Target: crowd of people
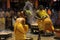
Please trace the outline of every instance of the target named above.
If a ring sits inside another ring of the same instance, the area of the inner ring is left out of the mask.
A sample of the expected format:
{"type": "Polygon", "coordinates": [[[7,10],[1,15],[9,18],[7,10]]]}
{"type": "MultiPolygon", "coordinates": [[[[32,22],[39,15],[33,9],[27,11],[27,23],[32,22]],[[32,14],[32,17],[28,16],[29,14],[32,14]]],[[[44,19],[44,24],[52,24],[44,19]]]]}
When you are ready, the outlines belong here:
{"type": "MultiPolygon", "coordinates": [[[[39,32],[38,40],[40,39],[40,36],[41,32],[45,33],[49,33],[54,32],[54,24],[57,17],[55,19],[55,20],[51,17],[55,17],[55,16],[52,15],[52,11],[49,9],[44,8],[43,5],[40,5],[38,9],[33,8],[33,4],[29,1],[27,1],[23,9],[16,12],[17,11],[12,10],[2,11],[4,10],[0,11],[0,19],[3,18],[4,18],[3,21],[5,20],[4,25],[5,25],[5,29],[10,30],[8,29],[13,30],[14,30],[15,36],[15,40],[25,40],[26,38],[26,33],[27,33],[29,28],[30,28],[32,23],[37,23],[38,24],[39,32]],[[46,10],[45,11],[45,9],[46,9],[46,10]]],[[[59,15],[60,15],[60,14],[59,13],[59,15]]],[[[59,18],[60,18],[60,17],[59,16],[59,18]]]]}
{"type": "MultiPolygon", "coordinates": [[[[16,37],[16,40],[25,40],[25,38],[26,36],[24,38],[24,34],[26,35],[25,33],[27,32],[27,30],[32,22],[33,23],[34,20],[32,20],[34,18],[37,20],[35,22],[37,22],[38,26],[40,32],[39,32],[38,40],[40,40],[40,34],[41,34],[41,32],[44,32],[45,33],[46,32],[46,33],[51,33],[51,32],[54,32],[54,27],[49,15],[47,14],[46,10],[43,7],[42,5],[40,5],[39,9],[34,12],[36,12],[36,15],[35,16],[33,16],[33,12],[29,9],[29,7],[26,8],[27,9],[21,12],[23,13],[23,15],[20,14],[20,16],[16,19],[15,26],[14,25],[15,37],[16,37]],[[23,26],[27,24],[28,26],[27,27],[23,26]],[[25,23],[24,18],[26,20],[26,23],[25,23]],[[18,33],[19,35],[17,35],[18,33]],[[20,24],[20,23],[22,23],[20,24]],[[22,31],[22,32],[21,31],[22,31]],[[19,34],[20,33],[20,34],[19,34]],[[20,35],[21,34],[21,35],[20,35]],[[20,35],[20,36],[19,35],[20,35]],[[21,35],[22,35],[22,36],[21,35]],[[20,36],[21,36],[21,37],[20,36]]],[[[19,12],[18,12],[18,15],[19,15],[19,12]]]]}

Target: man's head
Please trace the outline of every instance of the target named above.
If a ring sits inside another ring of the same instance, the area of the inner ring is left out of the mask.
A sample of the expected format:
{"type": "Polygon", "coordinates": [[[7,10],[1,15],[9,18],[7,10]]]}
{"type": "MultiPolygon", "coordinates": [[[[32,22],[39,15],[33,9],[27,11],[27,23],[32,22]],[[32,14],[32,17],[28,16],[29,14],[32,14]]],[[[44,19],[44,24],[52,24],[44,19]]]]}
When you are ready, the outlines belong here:
{"type": "Polygon", "coordinates": [[[16,22],[19,23],[23,24],[24,26],[25,22],[25,19],[23,18],[17,18],[16,22]]]}
{"type": "Polygon", "coordinates": [[[40,5],[39,8],[40,10],[44,9],[43,5],[40,5]]]}

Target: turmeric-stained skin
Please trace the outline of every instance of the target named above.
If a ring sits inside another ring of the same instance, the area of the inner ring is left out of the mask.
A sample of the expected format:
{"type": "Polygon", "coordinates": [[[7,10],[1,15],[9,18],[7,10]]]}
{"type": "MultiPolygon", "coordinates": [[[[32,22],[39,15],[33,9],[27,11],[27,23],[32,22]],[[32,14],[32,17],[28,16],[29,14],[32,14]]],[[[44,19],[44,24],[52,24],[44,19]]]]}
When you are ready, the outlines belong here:
{"type": "Polygon", "coordinates": [[[40,20],[38,20],[38,23],[37,21],[39,29],[42,30],[46,31],[47,30],[51,32],[51,31],[55,31],[54,30],[53,24],[49,16],[45,10],[38,10],[38,13],[37,13],[41,18],[47,16],[47,18],[40,20]]]}
{"type": "Polygon", "coordinates": [[[28,31],[28,25],[21,25],[23,24],[16,21],[16,23],[14,25],[14,30],[15,36],[15,40],[25,40],[27,31],[28,31]]]}

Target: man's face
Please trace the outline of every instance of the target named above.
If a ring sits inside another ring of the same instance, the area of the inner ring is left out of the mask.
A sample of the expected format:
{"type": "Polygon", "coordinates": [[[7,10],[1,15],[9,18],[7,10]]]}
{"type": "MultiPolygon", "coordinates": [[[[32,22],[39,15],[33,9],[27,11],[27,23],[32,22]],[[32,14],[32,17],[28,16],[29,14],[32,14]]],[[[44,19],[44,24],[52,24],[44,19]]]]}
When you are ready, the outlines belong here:
{"type": "Polygon", "coordinates": [[[42,10],[42,8],[38,8],[41,10],[42,10]]]}
{"type": "Polygon", "coordinates": [[[22,22],[21,22],[24,26],[25,24],[25,20],[22,20],[22,22]]]}

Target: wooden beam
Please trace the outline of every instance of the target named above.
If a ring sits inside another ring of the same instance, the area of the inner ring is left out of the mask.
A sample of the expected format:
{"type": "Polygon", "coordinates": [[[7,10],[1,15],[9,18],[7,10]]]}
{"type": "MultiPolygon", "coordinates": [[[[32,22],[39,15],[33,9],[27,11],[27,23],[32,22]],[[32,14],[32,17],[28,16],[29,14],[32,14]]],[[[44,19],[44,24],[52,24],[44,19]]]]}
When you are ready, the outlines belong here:
{"type": "Polygon", "coordinates": [[[38,0],[35,0],[35,8],[38,8],[38,0]]]}
{"type": "Polygon", "coordinates": [[[7,8],[10,8],[10,0],[7,0],[7,8]]]}

